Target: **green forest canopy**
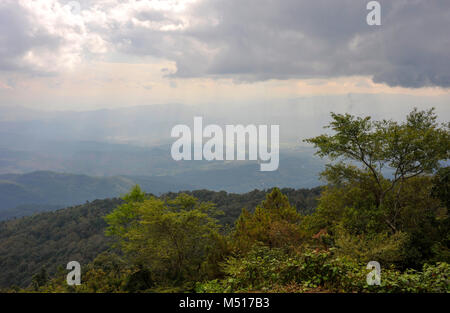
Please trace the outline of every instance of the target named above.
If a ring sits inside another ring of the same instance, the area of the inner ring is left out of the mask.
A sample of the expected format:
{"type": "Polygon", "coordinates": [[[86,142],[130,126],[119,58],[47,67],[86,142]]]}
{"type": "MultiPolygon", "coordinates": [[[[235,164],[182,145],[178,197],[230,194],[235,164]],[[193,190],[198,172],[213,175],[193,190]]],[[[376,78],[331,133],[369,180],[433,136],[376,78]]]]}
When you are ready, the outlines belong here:
{"type": "MultiPolygon", "coordinates": [[[[70,260],[78,260],[83,267],[93,260],[99,254],[109,249],[111,242],[104,234],[107,225],[103,217],[124,202],[120,199],[105,199],[92,201],[85,204],[55,211],[36,214],[32,216],[0,222],[0,269],[0,287],[6,287],[14,285],[25,287],[30,284],[32,276],[44,268],[52,275],[56,272],[58,266],[64,267],[70,260]]],[[[198,190],[186,193],[195,197],[204,203],[210,201],[216,204],[218,210],[225,212],[217,217],[222,225],[233,224],[239,215],[243,207],[253,210],[256,205],[264,199],[266,191],[262,190],[255,190],[248,193],[240,194],[228,193],[224,191],[218,192],[206,190],[198,190]]],[[[313,211],[317,204],[317,199],[320,194],[320,188],[308,189],[291,189],[285,188],[281,190],[289,196],[291,203],[301,211],[307,213],[313,211]]],[[[174,198],[180,193],[168,193],[161,196],[161,198],[174,198]]]]}

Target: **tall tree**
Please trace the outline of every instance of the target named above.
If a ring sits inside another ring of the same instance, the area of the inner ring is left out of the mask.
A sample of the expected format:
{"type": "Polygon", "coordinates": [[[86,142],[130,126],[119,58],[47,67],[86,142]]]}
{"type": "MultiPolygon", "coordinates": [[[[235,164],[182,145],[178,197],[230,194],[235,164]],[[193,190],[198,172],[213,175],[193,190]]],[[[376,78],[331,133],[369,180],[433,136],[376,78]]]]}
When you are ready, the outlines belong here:
{"type": "Polygon", "coordinates": [[[216,219],[211,216],[217,213],[213,204],[199,201],[195,198],[186,194],[181,194],[172,200],[163,200],[152,197],[144,199],[136,188],[124,198],[127,202],[117,208],[105,218],[109,225],[107,234],[112,235],[119,239],[120,246],[127,256],[136,267],[152,273],[152,279],[171,285],[181,284],[186,281],[194,281],[199,278],[201,266],[208,257],[208,252],[217,242],[219,226],[216,219]]]}
{"type": "Polygon", "coordinates": [[[291,206],[288,199],[278,188],[274,188],[271,192],[266,195],[266,199],[257,206],[253,214],[244,209],[237,221],[234,234],[234,240],[238,249],[244,252],[251,248],[254,243],[258,242],[271,247],[279,247],[294,246],[299,244],[301,240],[301,235],[299,229],[299,225],[301,217],[295,207],[291,206]]]}
{"type": "Polygon", "coordinates": [[[407,117],[405,122],[401,123],[390,120],[373,121],[370,117],[356,117],[349,114],[331,114],[332,120],[328,126],[335,134],[324,134],[304,141],[311,143],[318,149],[317,154],[322,157],[327,157],[336,162],[327,166],[322,175],[329,183],[337,185],[347,182],[356,182],[369,186],[375,198],[375,204],[377,208],[385,208],[387,198],[390,194],[389,208],[390,216],[386,216],[385,221],[394,232],[398,230],[392,218],[397,215],[399,210],[399,198],[404,182],[423,174],[429,174],[439,168],[442,161],[448,160],[450,155],[450,141],[449,124],[439,124],[434,109],[426,111],[421,111],[414,109],[407,117]],[[385,177],[383,173],[391,173],[391,177],[385,177]],[[355,163],[360,165],[355,167],[355,163]]]}

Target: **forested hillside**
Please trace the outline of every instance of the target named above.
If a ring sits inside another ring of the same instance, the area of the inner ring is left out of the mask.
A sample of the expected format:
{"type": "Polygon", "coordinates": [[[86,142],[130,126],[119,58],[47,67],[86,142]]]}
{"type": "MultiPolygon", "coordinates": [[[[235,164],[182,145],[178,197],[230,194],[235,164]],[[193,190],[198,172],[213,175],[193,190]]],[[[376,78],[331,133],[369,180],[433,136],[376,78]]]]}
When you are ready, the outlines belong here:
{"type": "MultiPolygon", "coordinates": [[[[108,249],[110,240],[104,235],[106,224],[103,217],[124,201],[117,199],[106,199],[104,200],[96,200],[86,204],[50,212],[42,213],[31,216],[0,223],[0,273],[0,287],[15,285],[24,287],[29,284],[33,275],[43,268],[53,274],[58,266],[65,266],[70,260],[77,260],[82,264],[86,264],[93,260],[95,256],[108,249]]],[[[264,199],[266,191],[256,190],[243,194],[236,194],[203,190],[187,192],[205,202],[210,201],[216,203],[218,209],[225,213],[217,218],[224,224],[234,222],[241,212],[242,208],[246,208],[251,211],[264,199]]],[[[292,204],[296,206],[301,212],[311,212],[317,204],[316,200],[320,193],[320,188],[313,189],[283,189],[284,192],[290,196],[292,204]]],[[[175,198],[178,193],[169,193],[161,196],[161,198],[175,198]]]]}
{"type": "MultiPolygon", "coordinates": [[[[83,272],[80,285],[67,285],[65,270],[55,272],[56,262],[45,270],[45,258],[62,250],[28,255],[29,260],[40,260],[40,264],[22,275],[22,287],[32,281],[23,291],[54,292],[283,292],[450,292],[450,219],[448,213],[449,203],[450,169],[447,165],[450,154],[449,124],[437,124],[435,112],[413,110],[403,123],[388,120],[372,121],[370,117],[357,117],[347,114],[331,114],[330,133],[305,140],[315,146],[318,155],[331,161],[320,175],[329,183],[319,190],[302,191],[274,188],[265,192],[256,191],[243,195],[231,195],[203,190],[189,193],[169,194],[159,197],[145,194],[137,185],[123,198],[123,202],[113,210],[109,207],[103,220],[99,217],[93,218],[103,227],[91,228],[93,234],[110,238],[115,250],[97,249],[98,254],[92,262],[82,264],[83,272]],[[382,274],[367,271],[368,262],[378,262],[382,274]],[[392,175],[384,176],[386,167],[392,175]],[[314,200],[320,191],[317,206],[314,200]]],[[[3,253],[11,253],[0,265],[12,281],[19,270],[15,265],[17,250],[27,251],[27,237],[36,236],[42,240],[41,252],[53,244],[52,227],[43,228],[48,222],[44,217],[40,227],[32,226],[39,216],[2,224],[3,253]],[[12,234],[24,232],[22,237],[12,234]]],[[[86,218],[72,218],[67,225],[77,225],[80,221],[89,222],[86,218]]],[[[69,243],[80,239],[67,231],[69,243]]],[[[81,250],[72,249],[64,254],[70,255],[81,250]]],[[[30,262],[22,263],[22,273],[30,262]]],[[[3,284],[12,284],[3,277],[3,284]]],[[[16,287],[7,291],[21,290],[16,287]]]]}
{"type": "Polygon", "coordinates": [[[374,121],[370,118],[332,113],[329,127],[332,132],[305,140],[315,146],[318,155],[330,160],[321,175],[328,185],[311,190],[273,189],[242,194],[232,194],[205,190],[165,194],[158,197],[145,193],[137,184],[120,200],[97,201],[81,206],[0,223],[0,282],[6,291],[47,292],[317,292],[450,292],[450,219],[448,214],[450,194],[450,139],[449,124],[439,124],[433,110],[419,111],[414,109],[402,123],[389,120],[374,121]],[[82,267],[81,285],[68,285],[63,266],[70,261],[79,261],[82,267]],[[369,268],[375,263],[381,268],[381,273],[369,268]]]}
{"type": "Polygon", "coordinates": [[[104,235],[105,221],[101,218],[116,206],[121,203],[121,199],[107,199],[105,200],[98,200],[78,206],[51,212],[46,212],[23,218],[8,221],[0,223],[0,265],[2,269],[0,276],[0,285],[4,287],[14,285],[23,286],[29,284],[33,275],[43,267],[53,273],[58,266],[65,266],[70,260],[79,260],[82,264],[91,261],[96,255],[109,247],[107,239],[104,235]]]}

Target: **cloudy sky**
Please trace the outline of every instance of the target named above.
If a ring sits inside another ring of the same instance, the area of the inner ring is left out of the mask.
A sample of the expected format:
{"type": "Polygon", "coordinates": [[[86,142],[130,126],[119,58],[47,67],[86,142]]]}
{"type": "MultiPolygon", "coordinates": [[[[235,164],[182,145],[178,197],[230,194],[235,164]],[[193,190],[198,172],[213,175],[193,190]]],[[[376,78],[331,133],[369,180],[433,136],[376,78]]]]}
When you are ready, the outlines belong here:
{"type": "Polygon", "coordinates": [[[233,103],[275,103],[303,97],[325,96],[332,101],[332,97],[353,94],[400,95],[418,97],[429,105],[450,106],[450,0],[381,0],[381,26],[368,26],[366,20],[368,0],[115,0],[81,0],[77,1],[53,0],[0,0],[0,105],[17,105],[42,109],[85,110],[167,103],[222,105],[233,103]]]}

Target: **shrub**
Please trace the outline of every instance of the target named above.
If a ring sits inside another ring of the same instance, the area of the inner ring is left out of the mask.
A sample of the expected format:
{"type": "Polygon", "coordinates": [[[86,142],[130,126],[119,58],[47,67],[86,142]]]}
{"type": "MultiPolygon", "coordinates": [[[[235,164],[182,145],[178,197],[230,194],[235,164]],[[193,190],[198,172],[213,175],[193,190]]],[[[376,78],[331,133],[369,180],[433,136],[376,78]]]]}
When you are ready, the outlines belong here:
{"type": "Polygon", "coordinates": [[[366,280],[368,272],[366,264],[358,263],[350,258],[336,256],[333,250],[322,251],[308,250],[298,254],[284,251],[278,248],[271,248],[256,244],[246,255],[239,257],[231,257],[222,265],[226,277],[221,280],[214,280],[197,284],[196,292],[230,292],[259,291],[268,292],[273,291],[294,290],[298,292],[309,290],[325,290],[331,292],[387,292],[391,293],[416,292],[450,292],[450,265],[446,263],[438,263],[434,265],[425,265],[422,271],[409,270],[401,272],[392,268],[381,269],[381,285],[368,286],[366,280]]]}

